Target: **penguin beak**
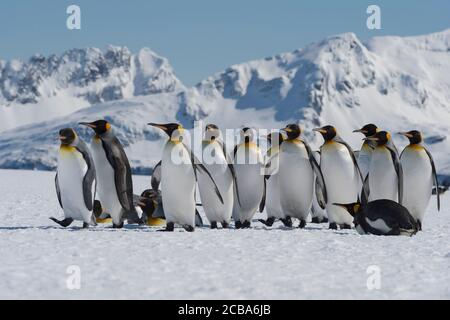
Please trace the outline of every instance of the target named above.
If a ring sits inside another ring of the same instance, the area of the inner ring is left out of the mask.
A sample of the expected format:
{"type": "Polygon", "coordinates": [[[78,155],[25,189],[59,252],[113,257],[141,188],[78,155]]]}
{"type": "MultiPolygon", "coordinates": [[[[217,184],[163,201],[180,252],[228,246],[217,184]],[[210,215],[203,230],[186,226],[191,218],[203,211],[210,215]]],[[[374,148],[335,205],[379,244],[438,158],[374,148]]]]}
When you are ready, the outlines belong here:
{"type": "Polygon", "coordinates": [[[408,138],[412,138],[413,137],[410,133],[406,132],[398,132],[399,135],[402,135],[408,138]]]}
{"type": "Polygon", "coordinates": [[[317,128],[313,129],[314,132],[318,132],[322,134],[326,134],[327,132],[325,129],[321,128],[317,128]]]}
{"type": "Polygon", "coordinates": [[[367,137],[362,140],[366,141],[378,141],[380,140],[376,137],[367,137]]]}
{"type": "Polygon", "coordinates": [[[366,130],[360,129],[356,129],[358,130],[354,130],[353,133],[361,133],[365,134],[368,132],[366,130]]]}
{"type": "Polygon", "coordinates": [[[79,125],[81,125],[89,127],[93,129],[97,128],[96,127],[93,123],[84,122],[80,122],[79,125]]]}
{"type": "Polygon", "coordinates": [[[169,129],[165,126],[160,124],[152,123],[148,123],[148,125],[158,128],[164,131],[166,131],[169,129]]]}

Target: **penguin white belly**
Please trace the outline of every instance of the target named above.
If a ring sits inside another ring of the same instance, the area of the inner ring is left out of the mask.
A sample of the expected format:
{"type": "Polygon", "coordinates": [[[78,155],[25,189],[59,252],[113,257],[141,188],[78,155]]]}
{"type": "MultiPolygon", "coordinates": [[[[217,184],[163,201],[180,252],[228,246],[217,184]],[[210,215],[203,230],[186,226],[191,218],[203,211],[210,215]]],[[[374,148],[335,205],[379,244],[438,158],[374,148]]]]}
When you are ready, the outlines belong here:
{"type": "Polygon", "coordinates": [[[314,183],[314,175],[304,143],[286,142],[281,145],[280,158],[279,178],[280,200],[283,211],[286,216],[294,217],[305,221],[311,211],[314,183]]]}
{"type": "Polygon", "coordinates": [[[96,168],[97,180],[97,194],[100,201],[105,212],[111,216],[114,224],[119,225],[123,222],[123,209],[118,197],[115,182],[115,173],[107,158],[100,139],[94,138],[91,145],[93,160],[96,168]]]}
{"type": "Polygon", "coordinates": [[[369,172],[370,164],[373,150],[365,143],[364,143],[360,151],[358,158],[358,164],[363,177],[366,178],[366,177],[369,172]]]}
{"type": "Polygon", "coordinates": [[[182,143],[176,143],[168,140],[164,148],[162,160],[161,171],[162,180],[161,181],[161,191],[165,214],[167,222],[177,223],[184,226],[195,226],[195,217],[196,201],[195,196],[196,182],[195,175],[189,152],[182,143]]]}
{"type": "Polygon", "coordinates": [[[221,194],[224,203],[221,202],[215,191],[213,184],[210,179],[205,173],[201,172],[198,173],[198,182],[200,195],[204,211],[206,216],[210,222],[224,222],[229,223],[231,219],[233,204],[233,177],[229,168],[221,147],[218,143],[211,143],[206,146],[203,152],[204,165],[210,173],[214,180],[221,194]],[[214,154],[214,161],[209,161],[212,154],[214,154]]]}
{"type": "Polygon", "coordinates": [[[373,153],[369,171],[369,181],[370,193],[369,197],[370,201],[373,201],[382,199],[386,199],[394,201],[398,201],[398,187],[397,176],[391,156],[390,152],[385,147],[376,147],[373,153]]]}
{"type": "Polygon", "coordinates": [[[407,147],[403,153],[401,158],[401,162],[403,169],[403,204],[414,218],[423,222],[425,212],[431,197],[433,182],[432,167],[427,153],[420,147],[407,147]]]}
{"type": "Polygon", "coordinates": [[[326,206],[326,210],[330,223],[353,225],[353,217],[343,208],[333,205],[333,203],[352,203],[357,201],[359,193],[359,187],[361,184],[360,177],[347,148],[343,145],[335,142],[327,143],[322,147],[321,158],[321,167],[327,189],[328,201],[326,206]]]}
{"type": "Polygon", "coordinates": [[[233,218],[242,222],[246,221],[251,222],[252,218],[257,211],[263,198],[264,188],[264,172],[262,172],[262,156],[260,150],[256,145],[251,144],[247,146],[242,145],[238,148],[235,159],[235,168],[240,198],[240,207],[237,200],[234,202],[233,218]],[[246,161],[245,151],[247,150],[249,161],[246,161]]]}
{"type": "Polygon", "coordinates": [[[60,149],[58,159],[58,181],[60,190],[61,200],[65,217],[70,218],[88,223],[91,221],[92,212],[86,208],[83,190],[83,180],[88,168],[82,154],[72,147],[64,147],[60,149]]]}

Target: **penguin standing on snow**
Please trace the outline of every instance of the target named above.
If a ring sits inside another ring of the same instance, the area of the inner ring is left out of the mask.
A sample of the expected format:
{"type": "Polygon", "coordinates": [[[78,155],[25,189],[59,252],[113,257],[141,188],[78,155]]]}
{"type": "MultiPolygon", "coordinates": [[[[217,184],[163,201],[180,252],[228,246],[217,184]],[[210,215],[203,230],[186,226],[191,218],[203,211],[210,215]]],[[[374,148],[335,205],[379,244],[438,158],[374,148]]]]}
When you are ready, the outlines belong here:
{"type": "Polygon", "coordinates": [[[375,142],[375,146],[369,168],[369,172],[364,183],[363,190],[367,191],[370,201],[382,199],[387,199],[398,202],[399,204],[403,204],[403,172],[398,153],[396,148],[392,141],[391,134],[385,131],[379,131],[373,136],[365,138],[365,140],[375,142]]]}
{"type": "Polygon", "coordinates": [[[162,201],[164,205],[164,211],[167,223],[165,231],[174,231],[175,222],[182,225],[186,231],[191,232],[195,231],[196,209],[196,198],[197,170],[201,170],[207,175],[210,180],[210,186],[214,191],[220,202],[224,203],[222,196],[214,180],[209,172],[199,161],[183,142],[183,127],[179,124],[174,123],[166,124],[162,124],[148,123],[152,126],[161,129],[167,134],[169,138],[164,147],[161,165],[161,189],[162,201]]]}
{"type": "Polygon", "coordinates": [[[202,145],[202,156],[203,164],[210,173],[217,185],[223,198],[223,204],[217,197],[208,177],[202,174],[198,174],[198,182],[199,190],[205,214],[211,224],[211,229],[217,229],[218,223],[224,228],[228,228],[231,220],[234,199],[233,188],[236,187],[238,191],[239,189],[236,183],[236,177],[233,164],[228,154],[224,143],[221,137],[221,133],[218,127],[213,124],[207,124],[205,131],[205,136],[202,145]]]}
{"type": "Polygon", "coordinates": [[[122,145],[113,132],[110,123],[104,120],[100,120],[90,123],[79,123],[94,130],[95,134],[92,140],[91,147],[94,162],[97,169],[98,197],[104,210],[111,216],[113,224],[113,228],[122,228],[124,220],[128,218],[128,223],[142,223],[138,216],[133,203],[133,191],[131,167],[122,145]]]}
{"type": "MultiPolygon", "coordinates": [[[[365,140],[363,143],[358,156],[358,164],[362,174],[363,178],[365,179],[369,171],[370,162],[375,144],[368,140],[365,140]]],[[[379,130],[377,126],[373,124],[367,124],[360,129],[352,131],[355,133],[362,133],[365,137],[369,137],[375,135],[379,130]]]]}
{"type": "MultiPolygon", "coordinates": [[[[422,228],[423,218],[431,196],[433,183],[437,191],[439,188],[436,170],[433,158],[431,154],[423,145],[422,134],[416,130],[407,132],[399,133],[409,139],[410,144],[405,148],[401,154],[400,159],[403,171],[403,204],[409,211],[416,220],[419,226],[420,231],[422,228]]],[[[440,196],[437,192],[437,204],[438,212],[440,209],[440,196]]]]}
{"type": "Polygon", "coordinates": [[[327,201],[327,194],[324,180],[319,166],[310,147],[304,140],[300,139],[301,131],[300,127],[296,124],[291,124],[280,131],[283,133],[283,142],[281,145],[279,155],[279,179],[280,201],[285,216],[300,219],[299,228],[303,228],[306,226],[307,218],[310,213],[314,194],[315,174],[320,182],[319,185],[320,191],[324,198],[324,202],[320,201],[324,208],[327,201]]]}
{"type": "Polygon", "coordinates": [[[59,203],[64,212],[65,219],[60,221],[52,217],[51,220],[66,228],[75,220],[83,221],[83,228],[87,228],[91,225],[97,225],[93,213],[94,202],[96,190],[96,178],[95,167],[87,146],[77,135],[73,129],[64,129],[59,132],[59,137],[61,144],[58,156],[58,165],[57,174],[55,178],[55,184],[59,203]]]}
{"type": "Polygon", "coordinates": [[[250,228],[252,219],[256,212],[263,207],[265,192],[265,183],[263,157],[260,149],[256,142],[255,133],[253,129],[247,127],[242,129],[240,133],[241,137],[241,143],[235,146],[233,155],[234,159],[234,166],[236,174],[237,185],[239,186],[238,191],[235,187],[235,198],[241,201],[234,201],[233,210],[233,217],[236,229],[245,228],[250,228]]]}
{"type": "Polygon", "coordinates": [[[280,146],[283,141],[283,137],[281,133],[277,132],[272,132],[267,136],[267,140],[271,147],[267,151],[265,164],[266,163],[267,174],[266,179],[266,201],[265,205],[267,214],[267,220],[259,219],[260,222],[267,226],[271,227],[278,218],[287,227],[292,227],[292,219],[286,216],[281,206],[280,197],[279,174],[279,154],[280,146]]]}
{"type": "Polygon", "coordinates": [[[328,202],[326,206],[330,229],[337,229],[338,225],[343,229],[350,229],[354,218],[343,208],[333,205],[333,203],[350,203],[355,202],[358,198],[363,179],[354,153],[352,149],[338,134],[336,130],[333,126],[325,126],[313,130],[323,135],[324,143],[320,149],[321,156],[320,159],[320,165],[324,178],[327,189],[328,198],[328,202]]]}
{"type": "Polygon", "coordinates": [[[364,234],[394,236],[404,235],[405,236],[411,236],[417,233],[419,229],[415,219],[410,214],[406,208],[394,201],[385,199],[380,200],[375,200],[364,205],[359,202],[348,204],[339,204],[335,203],[334,205],[344,209],[350,213],[354,218],[355,227],[359,234],[364,234]]]}

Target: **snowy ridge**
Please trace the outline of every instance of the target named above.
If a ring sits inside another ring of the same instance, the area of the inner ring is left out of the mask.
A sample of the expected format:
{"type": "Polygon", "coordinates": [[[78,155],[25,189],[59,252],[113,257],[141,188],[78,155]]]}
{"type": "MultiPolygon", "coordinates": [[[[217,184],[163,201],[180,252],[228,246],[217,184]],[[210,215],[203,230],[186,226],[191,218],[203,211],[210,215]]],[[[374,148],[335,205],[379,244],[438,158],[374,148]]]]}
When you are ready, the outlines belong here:
{"type": "Polygon", "coordinates": [[[167,59],[159,56],[147,48],[142,49],[137,55],[132,55],[127,48],[110,46],[103,52],[97,48],[73,49],[66,52],[59,57],[55,55],[47,57],[40,55],[35,55],[27,62],[16,60],[6,62],[0,60],[0,132],[18,126],[44,120],[72,113],[80,109],[94,104],[131,98],[137,96],[173,92],[183,88],[182,84],[175,76],[167,59]]]}
{"type": "MultiPolygon", "coordinates": [[[[134,69],[147,71],[134,73],[133,87],[145,89],[129,91],[137,98],[130,98],[98,104],[50,122],[41,122],[2,133],[0,137],[0,168],[39,168],[52,169],[55,165],[55,155],[47,150],[54,150],[56,142],[47,137],[61,127],[72,125],[81,120],[91,120],[103,116],[112,121],[117,133],[125,145],[133,164],[140,170],[150,167],[159,156],[162,134],[144,124],[148,122],[178,121],[191,128],[194,120],[213,122],[224,128],[234,128],[246,125],[265,128],[280,128],[289,122],[298,122],[303,128],[307,139],[317,148],[321,142],[320,137],[311,133],[311,129],[319,125],[331,124],[337,127],[341,135],[357,150],[360,146],[362,136],[350,132],[366,123],[371,122],[393,132],[415,129],[423,131],[427,144],[434,156],[440,175],[450,176],[449,136],[450,108],[450,30],[424,36],[402,38],[398,37],[377,37],[364,44],[352,33],[333,36],[295,51],[232,66],[202,81],[194,87],[185,89],[173,75],[171,69],[163,67],[142,51],[134,60],[138,62],[134,69]],[[33,142],[23,138],[32,132],[33,142]],[[40,151],[47,154],[44,158],[36,156],[40,151]],[[152,70],[160,70],[157,77],[152,70]],[[161,94],[156,88],[165,88],[161,94]],[[142,79],[151,79],[152,85],[147,81],[142,79]]],[[[395,137],[398,147],[402,148],[406,143],[405,139],[395,137]]]]}

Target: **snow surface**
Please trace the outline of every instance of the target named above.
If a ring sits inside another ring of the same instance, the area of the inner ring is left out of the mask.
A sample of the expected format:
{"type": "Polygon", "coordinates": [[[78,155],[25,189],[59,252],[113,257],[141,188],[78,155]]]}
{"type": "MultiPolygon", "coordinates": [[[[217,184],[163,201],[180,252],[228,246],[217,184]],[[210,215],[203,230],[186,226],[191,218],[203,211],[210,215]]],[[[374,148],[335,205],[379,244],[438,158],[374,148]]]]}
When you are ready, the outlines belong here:
{"type": "MultiPolygon", "coordinates": [[[[450,222],[449,195],[443,196],[443,211],[436,214],[435,203],[430,204],[423,231],[413,238],[361,236],[354,231],[330,231],[323,225],[309,224],[305,230],[287,230],[278,225],[268,229],[256,221],[252,230],[221,230],[197,229],[193,234],[178,230],[173,233],[158,233],[155,228],[128,226],[121,230],[114,230],[105,226],[82,230],[79,224],[67,229],[62,229],[49,220],[50,216],[62,217],[53,186],[54,173],[49,172],[0,170],[0,299],[42,299],[46,298],[63,299],[129,299],[326,299],[450,299],[450,222]],[[70,290],[66,288],[67,268],[72,265],[81,267],[81,290],[70,290]],[[368,291],[366,284],[368,277],[367,268],[374,265],[381,269],[381,289],[368,291]]],[[[140,191],[149,185],[149,177],[138,176],[134,178],[136,191],[140,191]]]]}

